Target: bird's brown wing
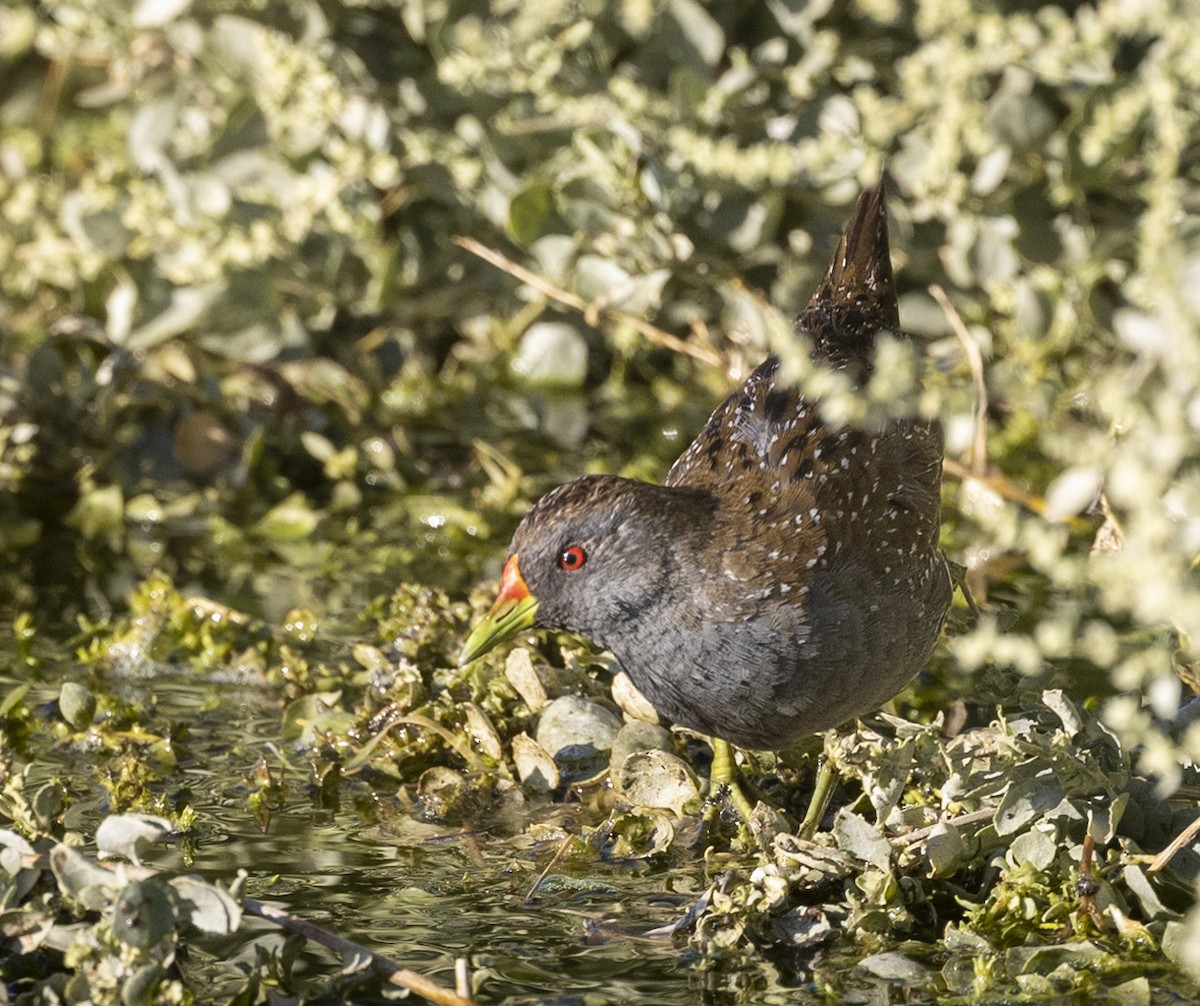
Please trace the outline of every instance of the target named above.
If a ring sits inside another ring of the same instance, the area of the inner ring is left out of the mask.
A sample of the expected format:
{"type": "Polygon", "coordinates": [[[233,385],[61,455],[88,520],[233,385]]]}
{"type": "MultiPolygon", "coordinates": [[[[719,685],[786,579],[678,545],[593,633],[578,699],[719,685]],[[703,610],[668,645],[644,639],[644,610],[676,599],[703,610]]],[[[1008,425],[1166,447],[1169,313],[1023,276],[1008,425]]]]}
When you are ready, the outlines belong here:
{"type": "Polygon", "coordinates": [[[806,403],[796,388],[776,385],[777,360],[770,359],[758,368],[744,385],[717,408],[700,434],[667,474],[665,484],[707,491],[717,502],[711,540],[699,560],[708,566],[698,588],[711,617],[731,622],[757,613],[769,598],[791,595],[799,603],[827,541],[819,507],[818,483],[826,468],[819,446],[826,431],[815,409],[806,403]]]}
{"type": "MultiPolygon", "coordinates": [[[[725,582],[744,599],[739,614],[747,614],[758,601],[780,591],[801,593],[817,573],[836,561],[847,540],[870,556],[876,549],[928,547],[937,534],[942,439],[938,425],[901,420],[878,432],[828,426],[821,419],[817,402],[807,400],[796,387],[777,382],[778,362],[772,356],[715,410],[704,428],[668,473],[665,484],[704,489],[718,501],[718,526],[728,529],[716,552],[707,593],[720,598],[725,582]]],[[[888,242],[886,195],[882,183],[861,193],[825,277],[794,325],[812,344],[814,361],[848,371],[857,381],[866,378],[876,335],[881,329],[899,333],[899,316],[888,242]]],[[[891,576],[904,565],[898,556],[879,556],[878,580],[891,576]]]]}

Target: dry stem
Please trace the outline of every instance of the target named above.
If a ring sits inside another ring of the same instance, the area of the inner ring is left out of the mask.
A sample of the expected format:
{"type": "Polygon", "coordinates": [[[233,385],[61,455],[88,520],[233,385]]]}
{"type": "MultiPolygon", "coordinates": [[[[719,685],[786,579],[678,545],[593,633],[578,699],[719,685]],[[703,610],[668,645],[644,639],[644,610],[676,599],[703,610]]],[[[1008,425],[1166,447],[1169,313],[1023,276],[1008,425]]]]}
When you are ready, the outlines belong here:
{"type": "Polygon", "coordinates": [[[562,289],[508,258],[499,252],[470,237],[456,236],[451,239],[457,245],[524,283],[548,298],[580,312],[590,325],[596,325],[601,317],[632,327],[653,344],[690,357],[713,367],[723,369],[723,361],[716,353],[688,342],[653,325],[637,315],[596,302],[587,302],[577,295],[562,289]]]}

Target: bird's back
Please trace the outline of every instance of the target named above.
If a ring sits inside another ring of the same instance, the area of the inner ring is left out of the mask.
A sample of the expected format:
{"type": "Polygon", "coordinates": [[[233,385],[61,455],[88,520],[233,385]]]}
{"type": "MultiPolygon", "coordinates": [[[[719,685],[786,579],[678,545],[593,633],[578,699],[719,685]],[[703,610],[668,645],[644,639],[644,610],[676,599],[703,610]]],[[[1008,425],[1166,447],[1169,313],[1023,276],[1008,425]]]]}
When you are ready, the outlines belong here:
{"type": "MultiPolygon", "coordinates": [[[[688,696],[654,696],[661,675],[631,672],[668,716],[751,747],[777,747],[798,735],[833,726],[888,699],[920,669],[936,642],[950,598],[949,572],[938,548],[942,438],[938,423],[896,419],[877,431],[831,426],[821,418],[819,405],[779,378],[779,363],[771,357],[718,407],[698,437],[667,474],[665,484],[709,491],[716,504],[709,546],[683,559],[703,566],[704,575],[693,578],[695,608],[707,614],[692,638],[697,651],[686,658],[707,663],[718,690],[724,688],[737,708],[712,709],[713,723],[696,722],[703,710],[681,709],[688,696]]],[[[896,293],[888,246],[886,200],[881,184],[861,194],[825,277],[794,325],[811,342],[814,360],[848,372],[860,383],[869,375],[876,334],[883,329],[900,335],[896,293]]]]}

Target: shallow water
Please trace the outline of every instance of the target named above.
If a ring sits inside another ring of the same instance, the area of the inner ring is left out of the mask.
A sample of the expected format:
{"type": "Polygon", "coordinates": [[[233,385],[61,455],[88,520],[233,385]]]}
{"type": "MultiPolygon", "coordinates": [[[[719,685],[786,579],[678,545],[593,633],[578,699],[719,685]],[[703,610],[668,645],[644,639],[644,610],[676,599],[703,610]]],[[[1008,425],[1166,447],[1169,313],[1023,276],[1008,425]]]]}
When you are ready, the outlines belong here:
{"type": "MultiPolygon", "coordinates": [[[[561,865],[531,894],[557,850],[558,840],[534,841],[525,825],[551,822],[578,833],[582,814],[576,807],[529,796],[521,822],[476,820],[468,830],[416,821],[394,791],[349,774],[336,788],[332,802],[312,784],[311,749],[284,740],[283,689],[218,681],[182,673],[140,679],[90,675],[81,665],[45,658],[56,644],[46,632],[37,643],[44,656],[25,702],[34,713],[30,754],[37,759],[31,786],[58,776],[72,796],[65,823],[89,840],[109,809],[96,772],[105,770],[106,759],[74,738],[50,744],[53,732],[66,730],[54,707],[63,680],[90,681],[95,691],[138,709],[139,726],[162,735],[184,727],[177,749],[179,763],[151,788],[173,807],[190,806],[196,813],[196,828],[149,850],[144,862],[160,869],[191,871],[226,885],[245,869],[245,892],[453,988],[455,959],[467,958],[480,1003],[539,1003],[587,1006],[609,1003],[711,1004],[828,1002],[821,980],[831,981],[843,1001],[932,1003],[949,994],[936,974],[946,959],[936,947],[906,943],[902,952],[931,969],[930,983],[919,990],[854,970],[864,951],[844,946],[804,953],[695,952],[684,938],[645,935],[680,919],[720,873],[718,861],[706,865],[702,847],[664,863],[605,861],[598,853],[581,865],[561,865]],[[262,759],[282,793],[264,828],[251,809],[249,775],[262,759]]],[[[248,916],[236,937],[189,939],[184,970],[200,1002],[223,1001],[243,986],[239,961],[252,967],[260,950],[279,950],[286,937],[274,925],[248,916]]],[[[341,963],[333,953],[309,943],[294,971],[301,989],[308,978],[318,990],[341,963]]],[[[1160,987],[1152,976],[1152,1003],[1184,1002],[1171,975],[1160,987]]],[[[0,699],[19,683],[10,658],[0,664],[0,699]]],[[[368,982],[353,1001],[383,1001],[368,982]]],[[[10,637],[0,632],[0,655],[15,653],[10,637]]]]}
{"type": "MultiPolygon", "coordinates": [[[[339,807],[325,809],[310,789],[301,751],[289,751],[280,740],[278,698],[270,691],[169,678],[152,681],[109,681],[116,695],[147,710],[142,725],[153,732],[181,722],[188,726],[178,771],[170,774],[169,798],[185,801],[199,814],[195,832],[151,849],[143,861],[158,869],[190,871],[227,884],[241,868],[248,872],[246,892],[452,987],[455,958],[467,957],[482,1003],[741,1002],[780,986],[770,965],[740,957],[719,968],[702,968],[684,940],[642,935],[678,920],[707,887],[702,862],[653,868],[643,863],[589,863],[586,877],[556,872],[536,894],[530,894],[558,844],[489,833],[484,822],[468,833],[433,834],[393,811],[390,795],[371,791],[354,778],[343,783],[339,807]],[[247,804],[248,788],[242,779],[263,756],[287,794],[263,831],[247,804]],[[295,766],[280,767],[294,755],[295,766]]],[[[185,967],[215,999],[232,994],[241,984],[235,963],[259,947],[279,947],[284,937],[273,925],[248,917],[236,939],[196,941],[185,967]]],[[[96,780],[97,756],[72,744],[60,744],[30,780],[33,785],[57,774],[74,796],[66,822],[89,839],[107,811],[105,792],[96,780]]],[[[27,700],[40,715],[50,713],[62,678],[80,676],[67,665],[42,671],[27,700]]],[[[335,954],[310,945],[296,974],[337,966],[335,954]]],[[[531,817],[553,815],[555,807],[531,807],[531,817]]],[[[19,682],[0,674],[0,695],[19,682]]]]}
{"type": "MultiPolygon", "coordinates": [[[[52,734],[66,730],[54,707],[62,681],[75,680],[138,710],[139,726],[160,734],[182,727],[178,766],[152,787],[171,804],[196,811],[195,830],[150,849],[144,862],[159,869],[188,870],[224,884],[246,869],[246,892],[452,987],[456,957],[467,957],[481,1003],[661,1003],[801,1001],[770,963],[741,955],[703,965],[684,939],[641,935],[678,920],[709,885],[700,849],[691,862],[659,865],[594,860],[581,869],[565,867],[533,897],[529,894],[558,847],[481,821],[465,838],[410,822],[392,793],[373,789],[358,778],[342,779],[337,807],[327,807],[311,784],[310,753],[283,740],[283,690],[208,680],[186,673],[141,677],[97,676],[69,659],[75,627],[53,624],[80,610],[108,612],[115,586],[126,592],[136,583],[136,570],[82,585],[67,577],[38,593],[37,667],[26,704],[35,711],[31,787],[58,776],[71,794],[65,824],[89,841],[110,807],[97,775],[107,763],[101,753],[73,742],[52,743],[52,734]],[[263,758],[285,794],[262,831],[247,801],[252,788],[244,778],[263,758]]],[[[279,625],[292,607],[306,604],[320,617],[344,618],[396,581],[373,551],[395,546],[387,519],[371,521],[371,534],[339,542],[336,564],[312,553],[308,542],[290,544],[248,584],[226,578],[221,599],[279,625]]],[[[192,940],[186,965],[195,993],[214,1001],[234,994],[242,983],[238,960],[254,961],[256,948],[281,946],[284,936],[269,923],[247,917],[236,938],[192,940]]],[[[486,548],[433,522],[428,541],[401,543],[416,555],[412,567],[458,593],[497,564],[509,529],[497,528],[486,548]]],[[[679,415],[662,421],[658,400],[648,395],[636,409],[625,398],[596,420],[620,423],[624,443],[630,423],[649,432],[658,461],[644,475],[658,474],[678,451],[679,415]]],[[[0,698],[27,679],[11,635],[12,612],[0,614],[0,698]]],[[[327,972],[339,964],[333,953],[309,944],[295,973],[327,972]]],[[[708,408],[704,400],[678,402],[685,427],[699,427],[708,408]]],[[[530,822],[562,815],[563,809],[547,802],[526,808],[530,822]]],[[[171,526],[142,529],[155,542],[171,537],[171,526]]],[[[190,589],[204,593],[206,580],[199,575],[190,589]]],[[[550,483],[577,473],[546,475],[550,483]]],[[[322,638],[333,638],[329,625],[321,624],[322,638]]]]}

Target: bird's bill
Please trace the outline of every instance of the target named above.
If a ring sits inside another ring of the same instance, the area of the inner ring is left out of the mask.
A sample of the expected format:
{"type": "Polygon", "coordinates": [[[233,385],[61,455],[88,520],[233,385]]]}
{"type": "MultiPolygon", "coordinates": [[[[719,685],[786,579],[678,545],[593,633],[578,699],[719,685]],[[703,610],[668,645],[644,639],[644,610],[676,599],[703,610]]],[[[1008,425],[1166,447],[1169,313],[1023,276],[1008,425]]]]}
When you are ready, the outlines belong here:
{"type": "Polygon", "coordinates": [[[458,660],[458,666],[462,667],[519,633],[534,627],[539,602],[530,592],[520,572],[517,555],[513,554],[507,561],[502,572],[500,589],[495,603],[486,615],[473,629],[466,640],[458,660]]]}

